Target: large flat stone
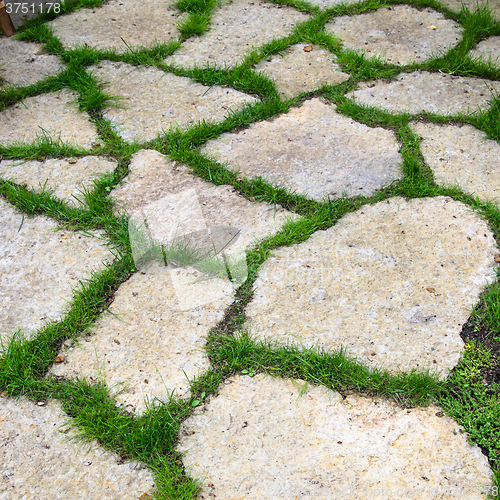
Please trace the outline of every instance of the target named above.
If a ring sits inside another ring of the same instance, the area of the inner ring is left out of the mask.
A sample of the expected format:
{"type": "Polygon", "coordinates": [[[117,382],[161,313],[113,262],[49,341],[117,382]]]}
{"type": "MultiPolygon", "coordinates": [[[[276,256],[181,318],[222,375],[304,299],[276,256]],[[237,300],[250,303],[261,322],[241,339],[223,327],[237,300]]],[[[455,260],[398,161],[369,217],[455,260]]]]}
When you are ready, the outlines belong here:
{"type": "Polygon", "coordinates": [[[418,71],[411,74],[405,73],[400,74],[395,80],[388,83],[380,81],[374,83],[364,83],[352,94],[357,103],[398,112],[428,112],[446,115],[463,114],[470,114],[489,107],[492,97],[492,89],[500,92],[500,83],[481,79],[462,77],[441,73],[431,73],[418,71]]]}
{"type": "Polygon", "coordinates": [[[250,103],[258,102],[255,98],[235,90],[219,86],[208,87],[187,78],[178,76],[150,67],[136,67],[122,63],[114,63],[105,61],[92,69],[94,75],[107,83],[106,91],[120,98],[120,107],[108,107],[104,114],[117,128],[121,137],[127,140],[152,140],[161,132],[177,126],[185,128],[202,120],[213,121],[221,121],[233,110],[239,109],[250,103]]]}
{"type": "Polygon", "coordinates": [[[0,422],[0,473],[2,477],[0,484],[0,498],[13,500],[28,499],[44,499],[65,500],[69,498],[118,500],[123,499],[136,500],[155,486],[151,472],[137,464],[129,463],[119,464],[117,455],[105,450],[94,443],[90,449],[70,439],[75,438],[75,431],[60,428],[70,421],[55,402],[50,402],[45,406],[39,406],[24,399],[18,401],[2,398],[0,402],[1,411],[0,422]]]}
{"type": "Polygon", "coordinates": [[[0,199],[0,226],[2,237],[0,244],[0,336],[4,342],[19,328],[28,332],[32,332],[41,327],[47,320],[58,320],[64,312],[68,302],[73,297],[73,289],[79,287],[79,280],[90,277],[91,270],[101,268],[103,261],[112,261],[112,255],[97,238],[85,236],[67,231],[55,231],[58,226],[55,222],[44,217],[30,217],[22,215],[4,201],[0,199]]]}
{"type": "Polygon", "coordinates": [[[478,7],[483,9],[486,5],[492,13],[495,18],[500,19],[500,0],[441,0],[442,4],[457,12],[460,12],[463,6],[464,6],[472,12],[476,11],[478,7]]]}
{"type": "Polygon", "coordinates": [[[447,19],[441,14],[430,9],[421,11],[405,5],[398,5],[392,7],[379,9],[373,12],[355,16],[345,16],[337,18],[326,26],[327,31],[341,38],[347,48],[362,50],[371,55],[381,56],[385,61],[395,64],[409,64],[413,62],[423,62],[432,55],[436,55],[457,44],[464,29],[456,23],[447,19]]]}
{"type": "Polygon", "coordinates": [[[150,47],[160,43],[166,43],[178,38],[179,34],[177,24],[181,19],[177,10],[170,6],[168,2],[153,0],[144,0],[139,3],[132,0],[111,0],[102,6],[89,9],[81,9],[71,14],[60,17],[49,23],[54,29],[55,34],[65,47],[73,48],[83,45],[100,49],[112,49],[119,53],[144,47],[150,47]]]}
{"type": "Polygon", "coordinates": [[[203,494],[205,498],[226,499],[286,499],[308,497],[340,499],[377,497],[387,499],[413,498],[484,499],[494,479],[487,460],[478,447],[469,445],[462,429],[436,406],[406,410],[386,400],[350,395],[344,400],[340,394],[321,387],[310,386],[302,393],[303,381],[276,379],[260,375],[254,377],[235,377],[227,381],[216,398],[212,398],[208,405],[184,422],[178,450],[183,453],[183,462],[194,477],[203,478],[203,494]]]}
{"type": "Polygon", "coordinates": [[[411,128],[422,137],[421,149],[426,162],[431,166],[437,183],[450,186],[458,185],[467,192],[488,200],[500,200],[500,173],[498,161],[500,154],[500,144],[487,138],[486,134],[469,125],[457,126],[442,126],[430,123],[412,123],[411,128]]]}
{"type": "Polygon", "coordinates": [[[474,57],[480,58],[483,62],[490,63],[494,66],[500,68],[500,36],[494,36],[486,39],[479,43],[476,48],[469,53],[474,57]]]}
{"type": "Polygon", "coordinates": [[[208,65],[230,66],[240,64],[244,56],[253,49],[259,47],[276,38],[281,38],[288,35],[292,30],[294,25],[307,20],[308,16],[290,7],[260,1],[256,2],[249,0],[234,0],[222,4],[213,15],[209,31],[202,36],[190,38],[183,43],[180,49],[166,59],[166,63],[186,67],[202,67],[208,65]]]}
{"type": "Polygon", "coordinates": [[[494,258],[498,251],[492,233],[483,221],[465,205],[445,197],[409,200],[395,198],[373,205],[366,205],[356,212],[344,216],[337,225],[325,231],[319,231],[306,242],[279,251],[264,264],[255,283],[255,296],[246,309],[253,335],[285,343],[308,346],[316,345],[327,350],[338,349],[342,344],[351,356],[358,357],[365,365],[383,367],[392,371],[429,368],[444,376],[457,364],[463,347],[460,332],[481,292],[494,278],[494,258]]]}
{"type": "Polygon", "coordinates": [[[345,191],[349,196],[364,195],[368,196],[402,176],[399,167],[402,162],[394,135],[387,130],[369,127],[337,113],[334,107],[315,98],[305,102],[302,106],[272,120],[257,123],[239,133],[227,133],[214,140],[208,141],[202,149],[203,153],[214,157],[221,162],[228,162],[231,167],[250,177],[261,177],[319,201],[328,196],[338,199],[345,191]]]}

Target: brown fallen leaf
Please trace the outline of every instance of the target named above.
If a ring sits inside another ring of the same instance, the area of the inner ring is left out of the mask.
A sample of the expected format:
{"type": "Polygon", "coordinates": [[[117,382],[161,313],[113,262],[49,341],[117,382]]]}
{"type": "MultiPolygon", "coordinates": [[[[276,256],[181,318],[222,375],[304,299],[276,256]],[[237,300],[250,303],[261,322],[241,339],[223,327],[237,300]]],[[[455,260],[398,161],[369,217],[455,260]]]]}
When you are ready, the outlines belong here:
{"type": "Polygon", "coordinates": [[[54,359],[55,363],[61,363],[65,360],[64,356],[58,356],[54,359]]]}
{"type": "Polygon", "coordinates": [[[310,45],[306,46],[305,46],[303,50],[306,52],[309,52],[313,50],[313,47],[310,45]]]}
{"type": "Polygon", "coordinates": [[[500,263],[500,256],[495,256],[494,260],[496,263],[500,263]]]}
{"type": "Polygon", "coordinates": [[[152,496],[148,495],[150,494],[145,493],[143,494],[139,497],[139,500],[152,500],[152,496]]]}
{"type": "Polygon", "coordinates": [[[437,30],[437,27],[433,25],[431,25],[426,28],[432,30],[437,30]]]}
{"type": "Polygon", "coordinates": [[[428,287],[425,289],[430,293],[436,293],[436,290],[434,288],[428,287]]]}

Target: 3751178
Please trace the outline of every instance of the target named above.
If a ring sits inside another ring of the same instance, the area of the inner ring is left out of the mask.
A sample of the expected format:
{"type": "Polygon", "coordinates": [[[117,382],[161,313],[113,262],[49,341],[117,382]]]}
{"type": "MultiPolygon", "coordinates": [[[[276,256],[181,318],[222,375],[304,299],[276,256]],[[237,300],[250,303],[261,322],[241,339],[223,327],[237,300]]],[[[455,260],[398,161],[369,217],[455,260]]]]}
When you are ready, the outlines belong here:
{"type": "Polygon", "coordinates": [[[14,2],[10,3],[6,3],[6,9],[8,14],[14,14],[21,13],[26,14],[31,13],[35,14],[36,13],[40,14],[53,12],[56,13],[60,13],[61,7],[61,3],[55,3],[45,2],[41,3],[31,2],[14,2]]]}

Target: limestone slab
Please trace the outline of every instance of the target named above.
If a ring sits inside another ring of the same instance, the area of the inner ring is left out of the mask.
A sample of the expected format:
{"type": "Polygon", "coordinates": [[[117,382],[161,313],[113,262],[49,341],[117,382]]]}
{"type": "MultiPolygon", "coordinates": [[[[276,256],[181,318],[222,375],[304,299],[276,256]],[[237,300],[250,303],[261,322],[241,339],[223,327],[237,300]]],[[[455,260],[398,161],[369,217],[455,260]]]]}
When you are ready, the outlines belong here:
{"type": "Polygon", "coordinates": [[[50,136],[55,141],[61,141],[85,147],[90,147],[95,144],[98,138],[96,131],[87,114],[78,111],[76,101],[77,95],[67,90],[62,90],[27,98],[4,110],[0,115],[0,144],[7,145],[16,142],[32,142],[46,135],[50,136]]]}
{"type": "Polygon", "coordinates": [[[345,400],[337,393],[321,387],[307,386],[302,394],[303,381],[276,379],[259,375],[253,378],[237,376],[226,381],[219,394],[201,411],[184,422],[178,450],[184,453],[183,462],[194,477],[204,479],[202,494],[207,498],[286,499],[307,497],[330,498],[410,498],[485,499],[493,478],[487,459],[477,446],[470,446],[462,429],[435,406],[405,410],[388,401],[351,394],[345,400]]]}
{"type": "Polygon", "coordinates": [[[83,200],[82,190],[92,188],[92,180],[97,178],[99,174],[110,173],[116,168],[117,164],[104,158],[92,156],[87,156],[80,158],[73,158],[51,159],[44,161],[40,161],[0,160],[0,177],[10,180],[19,184],[25,184],[36,191],[51,190],[56,197],[72,203],[79,204],[78,200],[83,200]]]}
{"type": "Polygon", "coordinates": [[[233,0],[222,4],[213,15],[210,27],[207,33],[200,37],[193,37],[185,41],[179,50],[165,60],[166,63],[188,68],[196,66],[203,67],[207,65],[230,66],[240,64],[244,56],[253,49],[259,47],[276,38],[281,38],[288,35],[296,24],[305,21],[310,17],[290,7],[259,1],[255,2],[250,0],[233,0]]]}
{"type": "Polygon", "coordinates": [[[211,121],[221,121],[233,110],[240,109],[248,104],[258,102],[255,98],[233,89],[216,86],[208,87],[187,78],[178,76],[150,67],[136,67],[122,63],[102,62],[92,69],[94,75],[107,83],[105,91],[120,98],[120,107],[108,107],[104,114],[117,128],[121,137],[127,140],[152,140],[161,132],[177,127],[185,128],[202,120],[211,121]]]}
{"type": "Polygon", "coordinates": [[[73,294],[73,290],[79,286],[79,280],[89,278],[92,270],[96,270],[102,267],[103,262],[112,261],[112,255],[99,239],[67,231],[56,231],[57,223],[44,217],[30,217],[22,215],[4,201],[0,199],[0,233],[2,237],[0,244],[0,334],[3,342],[18,328],[30,333],[42,326],[47,320],[59,320],[73,294]]]}
{"type": "Polygon", "coordinates": [[[456,23],[445,18],[442,14],[430,9],[420,10],[404,5],[399,5],[356,16],[343,16],[326,25],[327,31],[341,38],[347,48],[362,50],[370,55],[381,56],[385,61],[395,64],[409,64],[413,62],[422,62],[456,45],[460,39],[463,29],[456,23]]]}
{"type": "Polygon", "coordinates": [[[398,112],[428,112],[446,115],[463,114],[471,114],[481,109],[488,109],[492,96],[492,90],[500,91],[500,83],[481,79],[462,77],[441,73],[431,73],[418,71],[413,73],[402,73],[395,80],[388,83],[380,81],[373,83],[363,83],[353,94],[355,101],[361,104],[398,112]]]}
{"type": "Polygon", "coordinates": [[[366,365],[383,367],[392,371],[428,368],[444,376],[457,364],[463,347],[460,332],[481,292],[494,277],[494,258],[498,251],[492,233],[483,221],[465,205],[445,197],[409,200],[395,198],[362,208],[343,217],[335,227],[315,233],[307,242],[280,250],[262,266],[255,284],[255,294],[247,309],[252,332],[256,337],[307,346],[317,346],[330,351],[344,346],[350,355],[356,357],[366,365]]]}
{"type": "Polygon", "coordinates": [[[500,36],[494,36],[486,39],[479,43],[475,49],[470,52],[471,55],[476,58],[477,57],[483,61],[487,63],[491,63],[492,65],[500,68],[500,36]]]}
{"type": "Polygon", "coordinates": [[[48,76],[54,76],[63,69],[62,63],[56,56],[44,54],[42,50],[43,46],[33,43],[28,43],[7,38],[0,38],[0,77],[6,80],[6,85],[26,86],[42,80],[48,76]]]}
{"type": "Polygon", "coordinates": [[[221,162],[227,162],[233,168],[250,177],[260,176],[267,180],[317,200],[327,197],[338,198],[345,192],[350,196],[369,195],[400,177],[401,158],[393,133],[380,128],[370,128],[336,112],[334,107],[314,98],[271,121],[259,122],[240,132],[223,134],[219,138],[207,142],[201,151],[221,162]]]}
{"type": "Polygon", "coordinates": [[[444,5],[457,12],[461,12],[463,5],[472,12],[476,11],[478,8],[483,8],[487,6],[495,18],[500,19],[500,0],[443,0],[440,2],[444,5]]]}
{"type": "Polygon", "coordinates": [[[154,0],[144,0],[139,3],[132,0],[111,0],[102,6],[89,9],[80,9],[68,15],[62,16],[49,23],[53,28],[55,33],[65,47],[72,48],[83,45],[100,49],[110,49],[120,53],[144,47],[151,47],[160,43],[167,43],[179,37],[179,31],[177,25],[184,17],[167,2],[154,0]]]}
{"type": "Polygon", "coordinates": [[[320,47],[303,44],[292,45],[283,55],[277,55],[256,65],[255,69],[259,70],[276,81],[280,95],[286,98],[290,98],[302,92],[309,92],[319,88],[324,84],[334,85],[350,79],[350,75],[343,73],[335,62],[336,56],[320,47]]]}
{"type": "Polygon", "coordinates": [[[422,137],[421,148],[425,160],[432,168],[437,183],[450,186],[458,185],[467,192],[488,200],[500,200],[500,167],[499,163],[500,153],[500,144],[496,141],[488,139],[485,133],[469,125],[457,126],[442,126],[430,123],[412,123],[411,128],[422,137]]]}
{"type": "Polygon", "coordinates": [[[153,477],[150,471],[136,464],[130,463],[119,464],[117,455],[105,450],[94,442],[90,448],[70,440],[76,435],[74,430],[68,431],[61,427],[68,424],[69,420],[57,404],[51,401],[45,406],[39,406],[24,399],[16,401],[2,397],[0,401],[1,414],[0,419],[0,473],[2,477],[0,484],[0,499],[18,500],[30,498],[62,500],[70,498],[96,498],[110,500],[126,499],[136,500],[143,494],[150,492],[154,485],[153,477]]]}

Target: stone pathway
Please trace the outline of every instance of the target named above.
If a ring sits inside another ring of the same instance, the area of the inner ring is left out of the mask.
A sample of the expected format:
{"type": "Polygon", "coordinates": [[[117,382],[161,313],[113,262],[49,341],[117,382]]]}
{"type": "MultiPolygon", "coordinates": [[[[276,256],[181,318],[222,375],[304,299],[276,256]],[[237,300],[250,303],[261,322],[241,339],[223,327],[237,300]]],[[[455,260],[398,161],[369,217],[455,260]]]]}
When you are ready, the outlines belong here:
{"type": "MultiPolygon", "coordinates": [[[[314,19],[315,11],[261,1],[235,0],[216,6],[207,33],[183,40],[181,33],[191,14],[157,1],[110,0],[100,7],[84,8],[47,22],[67,57],[91,48],[101,55],[81,66],[113,100],[97,112],[86,112],[75,86],[60,85],[71,58],[48,54],[43,44],[0,36],[0,103],[5,91],[27,90],[0,113],[0,189],[8,184],[18,193],[32,190],[31,201],[48,195],[57,209],[41,208],[33,217],[15,195],[0,197],[0,337],[3,350],[24,335],[36,345],[45,326],[63,320],[74,309],[73,296],[127,256],[134,258],[136,269],[109,291],[108,305],[87,330],[68,333],[57,345],[53,365],[43,375],[57,383],[78,378],[109,387],[117,405],[134,421],[171,396],[190,400],[193,379],[218,376],[205,347],[218,324],[236,322],[254,339],[301,350],[316,346],[330,354],[341,347],[369,368],[385,368],[391,373],[424,369],[444,380],[459,362],[465,347],[460,333],[481,293],[493,282],[500,253],[488,222],[464,203],[444,194],[428,198],[423,188],[410,199],[393,195],[390,188],[411,179],[400,129],[367,119],[370,106],[394,115],[412,113],[407,129],[418,136],[423,168],[436,183],[496,203],[500,195],[500,143],[475,126],[452,119],[440,124],[418,114],[471,117],[489,108],[500,81],[407,68],[393,78],[354,82],[341,61],[341,50],[359,51],[393,65],[421,64],[460,44],[465,27],[435,9],[398,5],[360,14],[334,16],[308,40],[296,28],[314,19]],[[249,70],[276,82],[273,113],[255,114],[267,103],[265,94],[245,92],[247,55],[275,39],[287,40],[285,48],[260,58],[249,70]],[[329,228],[318,229],[306,240],[293,229],[308,226],[300,202],[333,208],[363,195],[364,202],[329,228]],[[181,41],[177,51],[142,65],[132,58],[133,52],[181,41]],[[244,251],[260,251],[275,234],[282,241],[252,275],[244,251]],[[254,292],[241,318],[233,308],[242,298],[237,287],[252,278],[254,292]],[[179,142],[185,164],[165,154],[176,149],[172,133],[192,132],[192,145],[179,142]],[[35,152],[42,148],[72,148],[81,155],[47,154],[24,160],[29,143],[35,152]],[[126,220],[131,248],[120,247],[114,237],[119,220],[126,220]],[[95,198],[116,203],[101,221],[95,198]],[[236,67],[242,80],[231,87],[223,82],[236,67]],[[285,188],[294,202],[273,203],[285,188]],[[233,116],[251,117],[241,125],[227,125],[233,116]],[[361,110],[358,116],[348,117],[347,106],[361,110]],[[80,222],[92,218],[93,226],[85,231],[80,222]],[[94,206],[86,204],[83,192],[94,197],[94,206]],[[204,180],[194,170],[202,164],[204,180]],[[218,81],[215,70],[225,71],[218,81]]],[[[462,427],[437,406],[405,408],[386,398],[332,390],[299,380],[232,372],[180,425],[176,448],[187,475],[204,480],[199,498],[233,499],[352,498],[402,498],[485,499],[493,486],[493,470],[478,445],[470,443],[462,427]]],[[[155,472],[105,449],[105,443],[79,446],[57,399],[37,401],[8,397],[8,387],[0,387],[0,499],[151,499],[155,493],[155,472]]],[[[470,56],[500,68],[500,36],[489,36],[470,49],[470,56]]],[[[340,5],[336,0],[315,0],[310,4],[325,10],[340,5]]],[[[491,12],[500,20],[500,4],[490,1],[491,12]]],[[[461,4],[447,0],[442,4],[459,13],[461,4]]]]}

